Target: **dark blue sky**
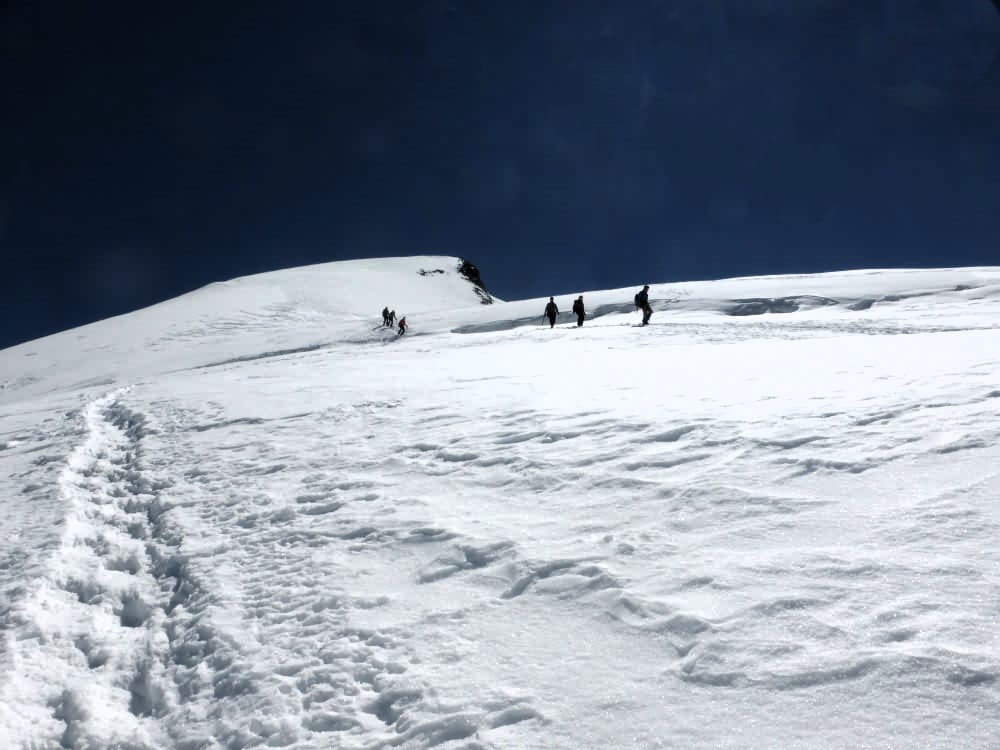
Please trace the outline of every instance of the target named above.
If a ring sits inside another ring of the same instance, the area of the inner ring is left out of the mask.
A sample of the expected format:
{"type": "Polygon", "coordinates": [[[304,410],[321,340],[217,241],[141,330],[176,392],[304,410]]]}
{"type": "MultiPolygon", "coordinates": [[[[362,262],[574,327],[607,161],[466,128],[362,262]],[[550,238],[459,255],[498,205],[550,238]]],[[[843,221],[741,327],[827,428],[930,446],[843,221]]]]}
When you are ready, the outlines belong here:
{"type": "Polygon", "coordinates": [[[464,256],[480,266],[487,285],[501,297],[513,298],[680,279],[859,267],[1000,264],[1000,13],[991,0],[516,0],[508,2],[349,0],[334,2],[92,3],[14,0],[0,9],[0,78],[5,96],[0,126],[0,245],[4,262],[0,347],[143,306],[216,280],[293,265],[356,257],[432,253],[464,256]]]}

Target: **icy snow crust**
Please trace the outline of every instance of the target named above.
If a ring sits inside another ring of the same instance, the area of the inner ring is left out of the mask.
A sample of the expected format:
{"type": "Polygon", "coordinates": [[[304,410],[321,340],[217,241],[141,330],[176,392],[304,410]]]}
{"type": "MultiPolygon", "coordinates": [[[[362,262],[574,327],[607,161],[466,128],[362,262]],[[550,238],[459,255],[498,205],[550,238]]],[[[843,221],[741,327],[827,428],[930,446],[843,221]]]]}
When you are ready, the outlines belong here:
{"type": "MultiPolygon", "coordinates": [[[[333,264],[238,279],[141,311],[0,352],[0,624],[0,748],[382,748],[995,747],[1000,745],[1000,374],[1000,269],[874,271],[654,285],[652,326],[639,328],[630,289],[584,293],[591,316],[581,330],[564,313],[554,331],[541,321],[545,299],[483,306],[452,258],[421,257],[333,264]],[[409,318],[412,333],[400,339],[377,325],[384,304],[409,318]]],[[[566,311],[576,294],[556,298],[566,311]]]]}

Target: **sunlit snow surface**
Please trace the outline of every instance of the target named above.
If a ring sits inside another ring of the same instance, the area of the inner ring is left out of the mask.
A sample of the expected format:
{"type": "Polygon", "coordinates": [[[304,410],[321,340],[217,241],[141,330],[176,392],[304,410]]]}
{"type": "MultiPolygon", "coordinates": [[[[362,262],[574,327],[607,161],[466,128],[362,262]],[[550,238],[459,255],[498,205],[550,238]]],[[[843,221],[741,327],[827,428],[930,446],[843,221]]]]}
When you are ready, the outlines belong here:
{"type": "Polygon", "coordinates": [[[0,746],[7,748],[652,748],[728,747],[837,748],[997,748],[1000,736],[1000,269],[865,272],[654,285],[652,326],[640,329],[631,301],[635,289],[584,293],[591,316],[580,330],[566,313],[553,331],[541,319],[545,300],[482,306],[451,258],[411,258],[329,265],[231,281],[153,308],[0,352],[0,624],[0,746]],[[376,324],[383,304],[408,317],[412,333],[400,339],[376,324]]]}

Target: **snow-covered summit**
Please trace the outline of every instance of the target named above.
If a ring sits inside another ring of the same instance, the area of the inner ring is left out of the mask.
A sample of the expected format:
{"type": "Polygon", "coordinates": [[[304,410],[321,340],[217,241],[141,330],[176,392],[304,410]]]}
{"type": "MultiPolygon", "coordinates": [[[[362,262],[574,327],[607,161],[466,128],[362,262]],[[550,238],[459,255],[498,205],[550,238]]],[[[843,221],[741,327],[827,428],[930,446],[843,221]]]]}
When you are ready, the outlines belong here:
{"type": "Polygon", "coordinates": [[[260,353],[322,345],[337,337],[358,337],[368,331],[384,305],[397,311],[398,316],[467,308],[495,301],[482,285],[476,267],[462,259],[444,256],[414,256],[333,262],[263,273],[216,283],[147,308],[15,346],[0,353],[0,402],[28,388],[29,393],[39,392],[31,386],[41,380],[70,386],[92,382],[121,383],[168,369],[191,366],[260,353]]]}
{"type": "Polygon", "coordinates": [[[576,291],[555,299],[564,313],[553,331],[541,321],[545,298],[489,305],[448,259],[386,259],[291,270],[220,283],[151,308],[0,352],[0,748],[440,748],[995,747],[1000,745],[1000,268],[860,271],[658,284],[654,278],[617,290],[576,291]],[[644,282],[655,310],[649,327],[639,328],[631,296],[644,282]],[[402,338],[378,324],[387,304],[413,324],[402,338]],[[566,312],[582,292],[589,316],[580,329],[566,312]]]}
{"type": "Polygon", "coordinates": [[[411,312],[472,306],[482,302],[487,291],[470,278],[470,271],[478,277],[478,269],[463,259],[445,256],[407,256],[331,262],[252,275],[214,284],[172,301],[185,306],[203,298],[211,301],[206,305],[207,311],[245,307],[248,300],[255,300],[259,310],[296,308],[329,315],[370,317],[373,307],[380,310],[382,301],[391,306],[403,306],[411,312]]]}

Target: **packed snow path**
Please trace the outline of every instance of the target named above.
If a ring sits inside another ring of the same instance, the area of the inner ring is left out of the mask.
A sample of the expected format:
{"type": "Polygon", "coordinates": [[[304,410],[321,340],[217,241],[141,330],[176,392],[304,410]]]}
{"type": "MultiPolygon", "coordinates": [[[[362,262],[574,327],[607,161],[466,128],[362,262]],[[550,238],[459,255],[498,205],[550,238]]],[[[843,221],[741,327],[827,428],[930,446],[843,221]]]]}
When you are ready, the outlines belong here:
{"type": "Polygon", "coordinates": [[[527,325],[522,303],[431,314],[424,335],[398,339],[348,321],[314,342],[249,341],[230,351],[181,352],[160,371],[141,373],[130,388],[109,387],[104,374],[71,388],[25,372],[19,387],[31,396],[6,401],[0,435],[11,514],[6,530],[0,743],[8,747],[238,748],[259,746],[309,748],[993,747],[1000,741],[1000,638],[994,626],[1000,613],[1000,377],[1000,272],[939,271],[939,294],[905,297],[892,273],[866,282],[899,298],[855,310],[857,276],[744,281],[760,293],[723,295],[732,299],[820,296],[845,302],[749,319],[700,303],[681,309],[684,288],[672,289],[647,330],[613,304],[581,330],[527,325]]]}

